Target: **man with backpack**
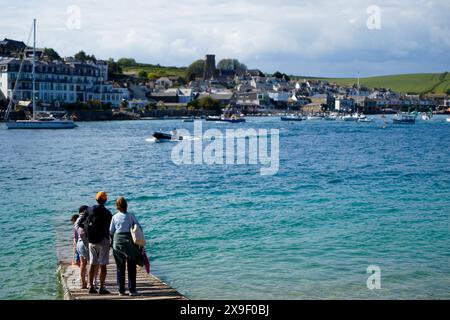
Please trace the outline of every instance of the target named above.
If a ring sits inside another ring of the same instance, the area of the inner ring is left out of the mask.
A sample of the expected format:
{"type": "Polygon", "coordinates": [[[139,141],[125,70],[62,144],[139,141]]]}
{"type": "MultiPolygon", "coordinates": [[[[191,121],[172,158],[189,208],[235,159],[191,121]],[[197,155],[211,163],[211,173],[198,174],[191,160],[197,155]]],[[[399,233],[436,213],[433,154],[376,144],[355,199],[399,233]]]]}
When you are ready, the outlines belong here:
{"type": "Polygon", "coordinates": [[[109,258],[110,240],[109,229],[112,217],[111,212],[104,207],[107,200],[107,196],[105,192],[102,191],[97,194],[96,199],[98,205],[87,208],[87,213],[78,220],[77,224],[86,230],[89,243],[89,251],[90,265],[88,279],[90,287],[89,292],[91,294],[107,294],[111,293],[105,288],[105,282],[107,270],[107,266],[109,262],[109,258]],[[94,287],[93,282],[99,266],[100,268],[100,288],[98,292],[94,287]]]}

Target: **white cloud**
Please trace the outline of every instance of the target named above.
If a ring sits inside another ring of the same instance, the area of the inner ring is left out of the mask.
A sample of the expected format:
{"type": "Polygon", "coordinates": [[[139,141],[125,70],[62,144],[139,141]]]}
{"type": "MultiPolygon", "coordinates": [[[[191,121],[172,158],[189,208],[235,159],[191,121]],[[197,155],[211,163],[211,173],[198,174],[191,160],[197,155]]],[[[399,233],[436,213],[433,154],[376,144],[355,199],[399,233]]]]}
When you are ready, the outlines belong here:
{"type": "Polygon", "coordinates": [[[197,0],[182,0],[170,3],[162,0],[132,0],[128,1],[84,0],[58,1],[43,0],[33,2],[22,0],[11,1],[0,0],[0,36],[25,39],[34,16],[38,17],[38,45],[53,47],[63,55],[71,55],[82,49],[101,58],[131,56],[144,62],[174,65],[185,65],[209,53],[216,53],[219,58],[236,57],[251,67],[259,67],[268,71],[280,70],[291,73],[319,75],[346,75],[356,73],[355,67],[363,74],[377,70],[381,66],[390,66],[382,73],[449,70],[449,63],[446,53],[450,47],[448,15],[450,4],[447,0],[435,1],[416,0],[412,1],[387,0],[373,1],[342,0],[333,2],[323,0],[307,1],[231,0],[227,1],[197,0]],[[373,3],[381,8],[381,30],[368,30],[366,26],[366,8],[373,3]],[[81,13],[81,29],[69,30],[66,26],[68,16],[66,11],[69,5],[79,6],[81,13]],[[356,66],[354,61],[360,61],[362,65],[356,66]],[[387,64],[388,60],[396,63],[387,64]]]}

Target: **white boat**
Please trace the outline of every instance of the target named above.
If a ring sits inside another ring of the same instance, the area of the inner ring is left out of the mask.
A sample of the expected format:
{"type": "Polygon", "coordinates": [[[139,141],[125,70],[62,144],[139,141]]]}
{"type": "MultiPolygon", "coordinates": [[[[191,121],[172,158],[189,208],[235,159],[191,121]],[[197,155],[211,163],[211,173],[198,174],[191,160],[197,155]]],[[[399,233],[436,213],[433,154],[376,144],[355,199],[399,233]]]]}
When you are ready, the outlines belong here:
{"type": "MultiPolygon", "coordinates": [[[[32,72],[32,85],[33,89],[32,93],[32,97],[33,115],[31,120],[25,120],[9,121],[9,114],[12,108],[14,102],[11,98],[5,117],[5,123],[8,129],[72,129],[77,127],[73,120],[61,119],[57,119],[52,116],[43,118],[38,118],[36,115],[36,109],[35,96],[36,92],[35,87],[35,74],[36,30],[36,19],[34,19],[33,24],[33,32],[34,36],[33,49],[32,72]]],[[[19,74],[17,77],[13,92],[12,97],[15,97],[15,91],[18,86],[18,82],[20,78],[24,60],[25,60],[25,54],[20,65],[19,74]]]]}
{"type": "Polygon", "coordinates": [[[431,106],[427,112],[422,112],[421,114],[422,120],[426,121],[431,120],[432,120],[433,116],[433,108],[432,110],[431,106]]]}
{"type": "Polygon", "coordinates": [[[323,117],[319,116],[318,116],[310,115],[312,116],[307,116],[307,120],[311,120],[315,121],[319,120],[323,120],[323,117]]]}
{"type": "Polygon", "coordinates": [[[374,122],[374,119],[370,117],[368,118],[369,117],[366,117],[362,118],[358,118],[358,120],[356,121],[364,123],[369,123],[374,122]]]}
{"type": "Polygon", "coordinates": [[[392,120],[394,124],[414,124],[416,120],[416,115],[401,113],[392,119],[392,120]]]}
{"type": "Polygon", "coordinates": [[[71,120],[63,120],[59,119],[47,120],[36,120],[30,119],[32,120],[25,120],[9,121],[5,123],[8,129],[72,129],[78,126],[71,120]]]}
{"type": "Polygon", "coordinates": [[[281,116],[281,121],[301,121],[303,120],[302,116],[290,114],[290,115],[281,116]]]}
{"type": "Polygon", "coordinates": [[[355,121],[358,119],[351,115],[344,115],[346,116],[342,116],[341,119],[341,120],[346,121],[355,121]]]}
{"type": "Polygon", "coordinates": [[[446,121],[449,122],[450,122],[450,118],[447,118],[446,121]]]}

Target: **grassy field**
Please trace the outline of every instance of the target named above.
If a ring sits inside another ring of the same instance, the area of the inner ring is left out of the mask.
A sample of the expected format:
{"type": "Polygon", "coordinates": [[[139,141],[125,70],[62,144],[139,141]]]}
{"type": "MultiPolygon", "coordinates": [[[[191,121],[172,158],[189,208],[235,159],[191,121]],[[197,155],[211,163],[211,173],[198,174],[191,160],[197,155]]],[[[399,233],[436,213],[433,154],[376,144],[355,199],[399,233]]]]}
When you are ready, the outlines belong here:
{"type": "Polygon", "coordinates": [[[165,76],[172,76],[185,77],[186,73],[186,68],[182,67],[169,67],[156,65],[146,64],[138,64],[133,66],[122,66],[123,71],[125,74],[137,76],[139,72],[143,70],[149,74],[153,74],[157,78],[165,76]]]}
{"type": "MultiPolygon", "coordinates": [[[[446,72],[444,73],[414,74],[393,75],[363,78],[360,79],[361,86],[365,86],[371,88],[389,88],[400,93],[412,93],[419,94],[434,93],[438,94],[447,93],[450,89],[450,74],[446,72]]],[[[333,83],[345,85],[352,85],[357,83],[357,78],[310,78],[313,79],[319,79],[326,80],[333,83]]]]}

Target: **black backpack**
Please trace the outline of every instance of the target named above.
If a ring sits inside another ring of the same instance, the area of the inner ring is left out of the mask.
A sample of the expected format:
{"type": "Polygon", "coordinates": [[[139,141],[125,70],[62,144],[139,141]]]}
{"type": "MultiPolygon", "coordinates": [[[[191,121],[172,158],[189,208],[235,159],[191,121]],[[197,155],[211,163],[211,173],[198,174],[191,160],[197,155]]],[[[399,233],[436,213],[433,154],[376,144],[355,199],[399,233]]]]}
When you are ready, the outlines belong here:
{"type": "Polygon", "coordinates": [[[87,232],[89,243],[95,244],[99,243],[106,237],[105,232],[105,225],[108,224],[108,219],[105,212],[98,207],[92,207],[88,209],[88,216],[85,223],[87,227],[87,232]]]}

